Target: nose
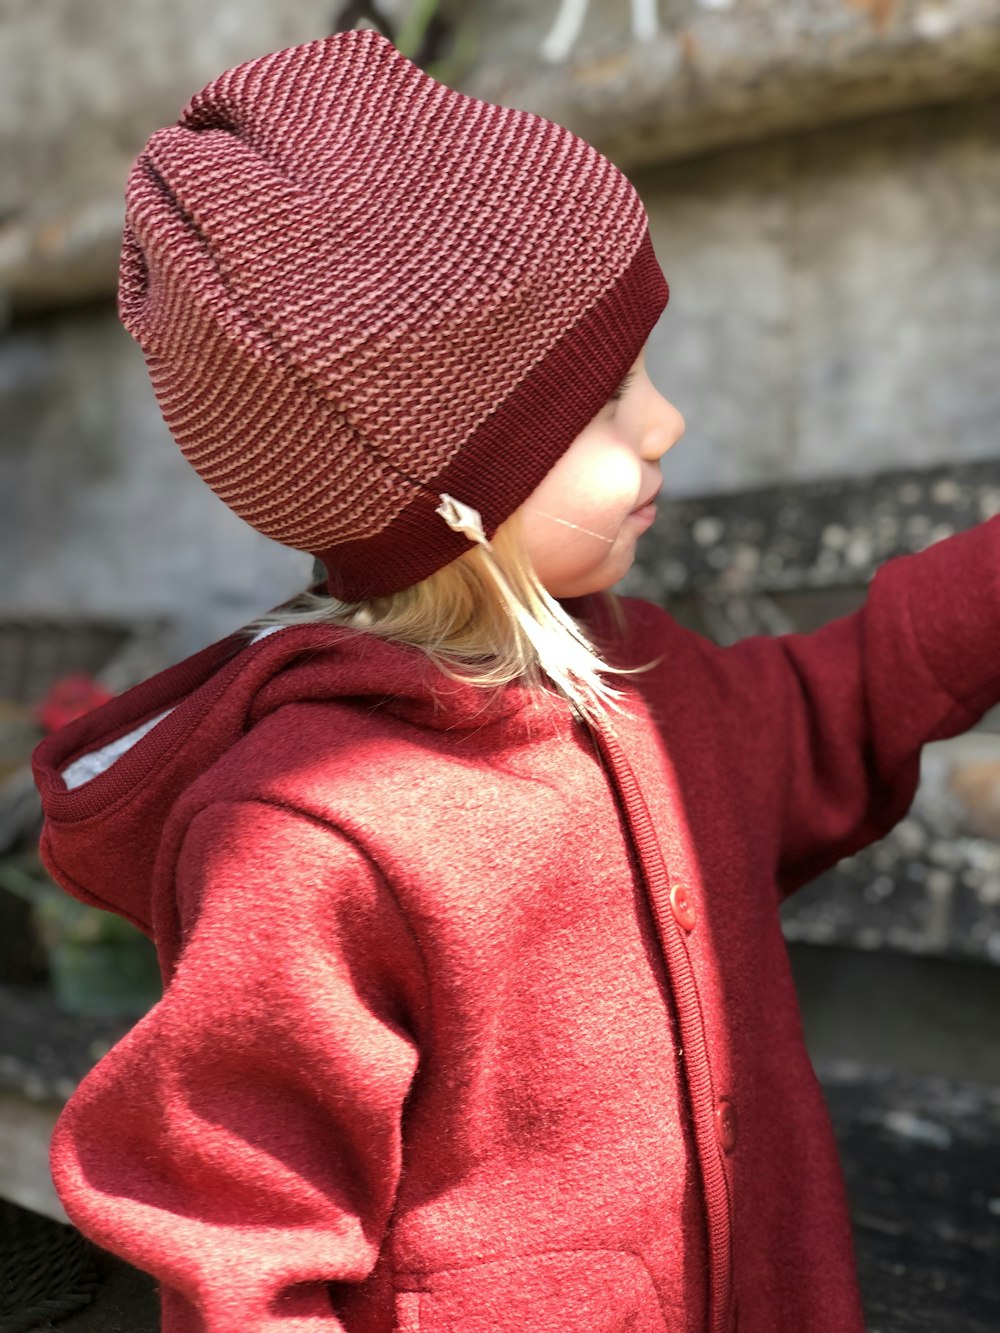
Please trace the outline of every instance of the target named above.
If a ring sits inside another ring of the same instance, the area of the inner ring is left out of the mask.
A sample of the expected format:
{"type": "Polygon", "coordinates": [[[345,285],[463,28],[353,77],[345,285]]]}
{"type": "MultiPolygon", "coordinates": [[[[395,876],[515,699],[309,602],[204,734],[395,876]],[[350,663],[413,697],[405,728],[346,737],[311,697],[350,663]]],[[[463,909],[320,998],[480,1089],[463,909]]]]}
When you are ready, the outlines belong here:
{"type": "Polygon", "coordinates": [[[683,436],[685,429],[684,417],[675,406],[661,395],[657,394],[658,401],[653,410],[642,438],[642,457],[649,461],[656,461],[672,448],[683,436]]]}

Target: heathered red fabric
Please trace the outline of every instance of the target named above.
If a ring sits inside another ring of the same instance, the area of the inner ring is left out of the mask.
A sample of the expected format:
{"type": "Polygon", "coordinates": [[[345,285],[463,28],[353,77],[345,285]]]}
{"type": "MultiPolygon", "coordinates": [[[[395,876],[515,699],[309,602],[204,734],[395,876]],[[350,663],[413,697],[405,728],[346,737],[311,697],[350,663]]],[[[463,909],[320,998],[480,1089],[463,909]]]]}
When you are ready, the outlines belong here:
{"type": "Polygon", "coordinates": [[[653,252],[644,208],[630,181],[589,143],[537,115],[480,101],[436,82],[375,31],[352,31],[275,53],[225,72],[190,100],[178,123],[154,133],[129,172],[119,288],[121,321],[142,347],[165,422],[188,460],[227,505],[266,536],[319,556],[328,570],[330,591],[348,601],[382,595],[418,582],[469,548],[435,512],[444,492],[479,510],[488,535],[521,504],[610,397],[641,350],[667,301],[668,289],[653,252]]]}
{"type": "Polygon", "coordinates": [[[161,1279],[164,1333],[501,1333],[862,1333],[847,1208],[830,1125],[805,1049],[777,908],[783,896],[886,831],[910,806],[923,743],[963,731],[1000,698],[1000,518],[880,570],[863,610],[812,634],[714,647],[645,602],[625,601],[629,632],[611,651],[620,661],[661,663],[630,681],[629,711],[592,734],[555,699],[542,703],[514,686],[495,696],[445,680],[418,653],[340,631],[286,626],[249,648],[225,639],[42,742],[34,765],[46,812],[43,859],[70,892],[118,911],[154,933],[166,978],[164,998],[83,1082],[57,1125],[51,1162],[67,1212],[88,1235],[161,1279]],[[69,791],[60,776],[69,763],[172,709],[105,772],[69,791]]]}

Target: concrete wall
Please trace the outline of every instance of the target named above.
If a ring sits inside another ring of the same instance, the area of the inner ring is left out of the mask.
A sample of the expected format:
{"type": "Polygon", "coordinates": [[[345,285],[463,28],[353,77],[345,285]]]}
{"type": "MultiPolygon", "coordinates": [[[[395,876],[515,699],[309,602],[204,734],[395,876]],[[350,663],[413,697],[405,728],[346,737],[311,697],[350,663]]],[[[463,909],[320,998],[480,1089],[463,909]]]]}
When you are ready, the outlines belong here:
{"type": "Polygon", "coordinates": [[[669,486],[687,494],[1000,456],[1000,101],[908,113],[643,172],[635,178],[651,212],[656,250],[672,288],[671,301],[653,339],[651,362],[663,389],[685,413],[689,430],[664,465],[669,486]]]}
{"type": "Polygon", "coordinates": [[[263,538],[230,512],[190,468],[163,426],[139,349],[119,325],[114,309],[105,304],[17,326],[0,345],[0,414],[7,423],[0,458],[0,522],[5,570],[0,586],[0,609],[116,611],[138,616],[163,614],[178,622],[172,655],[189,653],[279,602],[307,582],[312,560],[263,538]]]}
{"type": "Polygon", "coordinates": [[[0,207],[0,303],[58,306],[113,291],[123,212],[122,187],[131,160],[153,130],[174,120],[192,93],[225,68],[276,49],[326,35],[332,6],[329,0],[299,0],[293,5],[276,4],[273,0],[172,0],[168,5],[155,0],[86,0],[6,0],[0,19],[0,207]]]}

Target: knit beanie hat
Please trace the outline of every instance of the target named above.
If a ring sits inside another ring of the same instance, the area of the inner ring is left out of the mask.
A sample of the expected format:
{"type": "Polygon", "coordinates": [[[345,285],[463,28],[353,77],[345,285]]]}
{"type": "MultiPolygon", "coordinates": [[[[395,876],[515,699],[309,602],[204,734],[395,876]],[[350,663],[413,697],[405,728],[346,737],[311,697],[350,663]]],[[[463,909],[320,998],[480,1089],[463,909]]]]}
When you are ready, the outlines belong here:
{"type": "Polygon", "coordinates": [[[154,133],[129,171],[119,289],[121,321],[141,346],[165,422],[188,461],[226,504],[261,533],[322,560],[331,593],[349,602],[386,594],[420,581],[470,548],[468,538],[442,520],[442,497],[452,497],[479,513],[487,537],[523,502],[620,384],[666,304],[668,291],[652,249],[645,212],[633,186],[612,163],[573,133],[534,114],[490,104],[446,87],[416,67],[379,33],[357,29],[270,55],[226,71],[191,99],[177,123],[154,133]]]}

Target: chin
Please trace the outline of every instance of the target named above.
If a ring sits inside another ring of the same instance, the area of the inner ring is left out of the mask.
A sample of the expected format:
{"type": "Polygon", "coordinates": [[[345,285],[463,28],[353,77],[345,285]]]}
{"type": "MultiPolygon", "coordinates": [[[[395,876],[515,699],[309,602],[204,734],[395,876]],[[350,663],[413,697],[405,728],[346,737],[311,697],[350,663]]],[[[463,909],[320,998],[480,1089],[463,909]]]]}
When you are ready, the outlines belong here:
{"type": "Polygon", "coordinates": [[[565,580],[557,585],[558,590],[547,589],[556,599],[568,599],[586,596],[610,590],[622,579],[631,567],[632,561],[630,560],[619,567],[603,570],[588,577],[582,577],[576,580],[565,580]]]}

